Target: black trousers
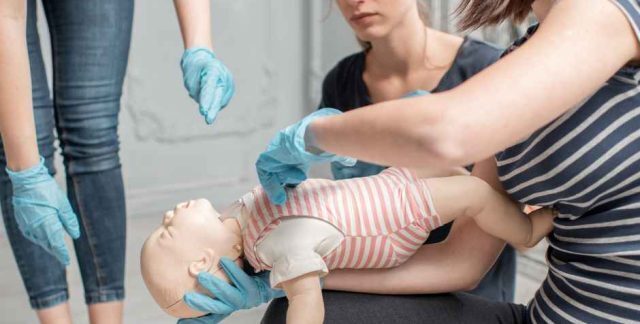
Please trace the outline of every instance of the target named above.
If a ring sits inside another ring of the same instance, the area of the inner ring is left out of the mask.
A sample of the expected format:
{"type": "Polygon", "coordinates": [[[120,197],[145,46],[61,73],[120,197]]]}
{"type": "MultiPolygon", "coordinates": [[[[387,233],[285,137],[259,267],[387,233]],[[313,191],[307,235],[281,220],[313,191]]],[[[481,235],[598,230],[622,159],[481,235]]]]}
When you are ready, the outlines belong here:
{"type": "MultiPolygon", "coordinates": [[[[365,324],[380,323],[399,323],[403,324],[422,323],[521,323],[527,323],[526,309],[524,305],[492,301],[466,293],[453,293],[433,295],[378,295],[331,291],[324,291],[323,295],[325,306],[325,323],[365,324]]],[[[286,313],[288,306],[287,298],[280,298],[271,302],[262,320],[262,324],[277,324],[286,322],[286,313]]]]}

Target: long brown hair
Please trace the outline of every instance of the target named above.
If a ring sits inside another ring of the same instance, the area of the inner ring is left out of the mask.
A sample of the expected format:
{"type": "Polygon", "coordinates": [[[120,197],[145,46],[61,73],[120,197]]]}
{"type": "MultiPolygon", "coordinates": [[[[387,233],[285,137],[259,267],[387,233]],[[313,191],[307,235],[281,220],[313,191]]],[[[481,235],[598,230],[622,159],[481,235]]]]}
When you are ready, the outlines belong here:
{"type": "Polygon", "coordinates": [[[511,18],[514,22],[521,22],[527,17],[531,10],[531,6],[534,0],[461,0],[455,12],[461,19],[458,24],[459,28],[462,30],[475,29],[485,25],[495,25],[511,18]]]}

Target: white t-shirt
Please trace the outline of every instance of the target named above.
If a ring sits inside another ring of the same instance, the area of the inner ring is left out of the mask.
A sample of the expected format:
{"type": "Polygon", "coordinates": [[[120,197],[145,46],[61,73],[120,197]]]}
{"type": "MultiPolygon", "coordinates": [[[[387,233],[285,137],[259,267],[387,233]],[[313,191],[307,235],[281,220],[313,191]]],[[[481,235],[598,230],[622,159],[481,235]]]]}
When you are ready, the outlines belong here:
{"type": "MultiPolygon", "coordinates": [[[[256,254],[263,262],[271,267],[270,281],[271,287],[278,288],[281,283],[308,273],[317,272],[322,276],[328,275],[328,268],[322,258],[338,247],[344,238],[344,234],[338,229],[329,223],[321,219],[299,215],[302,217],[289,217],[281,219],[281,223],[264,238],[256,247],[256,254]]],[[[253,198],[253,193],[248,193],[229,207],[222,215],[237,218],[242,229],[246,228],[247,218],[251,216],[244,207],[245,202],[253,198]]]]}

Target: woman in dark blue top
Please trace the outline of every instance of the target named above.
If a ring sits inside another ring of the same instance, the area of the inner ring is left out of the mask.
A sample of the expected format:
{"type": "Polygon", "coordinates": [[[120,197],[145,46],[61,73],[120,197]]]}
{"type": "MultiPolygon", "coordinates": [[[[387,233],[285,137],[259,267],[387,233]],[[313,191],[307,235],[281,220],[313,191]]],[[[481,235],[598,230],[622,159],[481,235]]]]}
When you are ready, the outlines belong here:
{"type": "MultiPolygon", "coordinates": [[[[494,47],[483,42],[467,37],[462,39],[443,34],[435,34],[434,30],[427,28],[429,35],[434,35],[427,41],[427,46],[445,46],[453,48],[449,53],[451,63],[446,65],[444,73],[425,73],[421,81],[428,84],[433,79],[437,80],[435,87],[430,89],[431,94],[448,90],[456,86],[494,62],[499,58],[501,51],[494,47]],[[448,43],[449,38],[454,41],[448,43]],[[442,37],[447,37],[443,42],[442,37]],[[437,42],[441,44],[431,44],[437,42]]],[[[332,107],[342,111],[348,111],[373,104],[371,97],[376,97],[376,93],[371,92],[365,79],[367,55],[372,51],[369,43],[362,51],[349,56],[341,60],[326,76],[323,83],[321,102],[319,108],[332,107]]],[[[496,301],[513,301],[515,287],[516,255],[513,247],[507,246],[497,261],[484,278],[471,293],[496,301]]],[[[382,171],[385,167],[361,161],[354,166],[345,166],[339,163],[332,163],[331,169],[335,179],[342,179],[374,175],[382,171]]],[[[444,240],[450,231],[451,223],[437,229],[430,234],[427,244],[440,242],[444,240]]],[[[429,70],[433,72],[438,72],[437,68],[429,70]]],[[[408,92],[416,89],[404,88],[408,92]]],[[[376,82],[368,78],[369,83],[376,82]]],[[[428,67],[422,66],[416,69],[428,67]]]]}

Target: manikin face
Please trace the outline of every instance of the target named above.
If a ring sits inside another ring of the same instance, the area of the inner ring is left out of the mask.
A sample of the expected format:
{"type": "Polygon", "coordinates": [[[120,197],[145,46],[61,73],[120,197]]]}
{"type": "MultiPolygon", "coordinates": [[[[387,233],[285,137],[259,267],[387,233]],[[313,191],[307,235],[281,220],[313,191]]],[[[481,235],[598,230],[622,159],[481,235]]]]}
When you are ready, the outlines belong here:
{"type": "Polygon", "coordinates": [[[356,34],[359,39],[363,41],[373,41],[385,37],[397,26],[404,22],[408,18],[419,18],[417,4],[417,0],[336,0],[337,3],[344,17],[356,34]]]}
{"type": "Polygon", "coordinates": [[[206,199],[200,199],[181,203],[172,210],[166,212],[163,218],[161,226],[150,235],[144,244],[141,255],[141,267],[143,277],[148,289],[157,303],[169,314],[178,317],[192,317],[204,315],[187,307],[182,301],[182,297],[186,292],[199,290],[196,278],[198,273],[205,271],[228,280],[218,266],[220,257],[225,256],[234,259],[238,257],[239,250],[233,248],[238,242],[237,236],[227,227],[221,221],[218,213],[206,199]]]}

